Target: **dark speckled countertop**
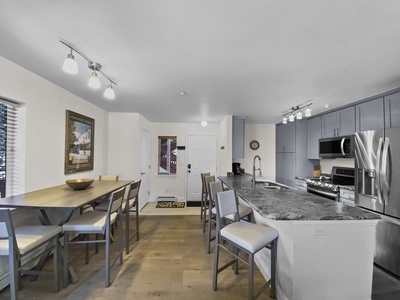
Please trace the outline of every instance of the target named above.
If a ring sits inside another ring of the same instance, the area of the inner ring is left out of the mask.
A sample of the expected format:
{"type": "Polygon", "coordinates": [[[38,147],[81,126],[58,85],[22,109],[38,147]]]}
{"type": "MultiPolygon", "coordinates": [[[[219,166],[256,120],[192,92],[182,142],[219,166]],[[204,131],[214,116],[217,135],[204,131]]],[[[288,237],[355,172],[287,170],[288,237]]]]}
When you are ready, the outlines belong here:
{"type": "Polygon", "coordinates": [[[279,189],[273,190],[264,188],[262,183],[257,183],[253,189],[251,181],[251,175],[247,174],[244,174],[231,177],[222,176],[218,177],[223,183],[231,189],[234,189],[240,197],[259,213],[266,218],[276,220],[353,220],[380,219],[379,215],[354,207],[348,206],[301,190],[291,189],[279,189]]]}

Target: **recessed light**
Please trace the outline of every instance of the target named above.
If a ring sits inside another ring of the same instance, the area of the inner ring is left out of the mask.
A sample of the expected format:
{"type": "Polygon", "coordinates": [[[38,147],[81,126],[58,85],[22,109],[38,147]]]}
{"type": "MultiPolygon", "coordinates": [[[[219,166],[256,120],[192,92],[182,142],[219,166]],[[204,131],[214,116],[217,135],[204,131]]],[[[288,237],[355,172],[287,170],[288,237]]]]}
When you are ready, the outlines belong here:
{"type": "Polygon", "coordinates": [[[185,96],[187,94],[183,91],[181,91],[180,94],[181,96],[185,96]]]}

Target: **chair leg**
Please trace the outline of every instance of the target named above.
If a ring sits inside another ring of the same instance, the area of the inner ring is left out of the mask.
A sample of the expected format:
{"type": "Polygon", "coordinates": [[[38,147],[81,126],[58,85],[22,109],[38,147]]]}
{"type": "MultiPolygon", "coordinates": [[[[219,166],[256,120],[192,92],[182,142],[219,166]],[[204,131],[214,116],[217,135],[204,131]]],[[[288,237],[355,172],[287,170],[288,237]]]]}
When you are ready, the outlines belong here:
{"type": "Polygon", "coordinates": [[[64,256],[63,269],[64,279],[63,277],[64,282],[64,286],[65,288],[68,284],[68,236],[69,234],[65,232],[64,235],[64,256]]]}
{"type": "Polygon", "coordinates": [[[58,235],[54,237],[54,241],[53,241],[55,248],[54,246],[53,257],[53,265],[54,281],[55,279],[54,286],[54,292],[56,293],[60,290],[59,285],[59,272],[58,268],[59,252],[59,240],[58,242],[59,237],[58,235]]]}
{"type": "Polygon", "coordinates": [[[135,219],[136,225],[136,232],[137,230],[136,237],[137,241],[139,241],[139,204],[137,201],[136,206],[136,221],[135,219]]]}
{"type": "Polygon", "coordinates": [[[109,226],[106,230],[106,234],[105,251],[105,286],[108,287],[109,287],[110,283],[110,229],[109,226]]]}
{"type": "Polygon", "coordinates": [[[271,288],[270,297],[274,299],[276,298],[276,271],[277,251],[277,239],[276,239],[272,242],[271,247],[271,288]]]}
{"type": "MultiPolygon", "coordinates": [[[[129,208],[127,204],[125,214],[126,231],[125,241],[126,239],[126,254],[129,254],[130,251],[129,247],[130,239],[130,221],[129,208]]],[[[122,221],[121,224],[122,226],[122,221]]]]}
{"type": "Polygon", "coordinates": [[[14,248],[10,245],[9,266],[10,287],[10,291],[11,299],[18,299],[19,281],[19,277],[18,279],[19,272],[17,270],[17,262],[14,248]]]}
{"type": "Polygon", "coordinates": [[[217,282],[218,272],[219,254],[219,244],[218,237],[216,237],[216,240],[214,254],[214,262],[213,279],[213,290],[216,291],[217,289],[217,282]]]}
{"type": "MultiPolygon", "coordinates": [[[[122,220],[122,212],[119,217],[121,220],[120,225],[118,227],[118,232],[120,237],[119,240],[119,262],[121,266],[123,263],[123,237],[122,220]]],[[[129,247],[129,236],[128,238],[128,249],[129,247]]],[[[129,219],[129,214],[128,217],[129,219]]]]}
{"type": "Polygon", "coordinates": [[[212,221],[211,223],[212,215],[211,209],[209,209],[209,219],[208,224],[207,241],[207,254],[210,254],[211,235],[211,227],[212,221]]]}
{"type": "Polygon", "coordinates": [[[248,299],[251,300],[253,299],[254,279],[254,255],[253,253],[249,253],[248,262],[248,299]]]}

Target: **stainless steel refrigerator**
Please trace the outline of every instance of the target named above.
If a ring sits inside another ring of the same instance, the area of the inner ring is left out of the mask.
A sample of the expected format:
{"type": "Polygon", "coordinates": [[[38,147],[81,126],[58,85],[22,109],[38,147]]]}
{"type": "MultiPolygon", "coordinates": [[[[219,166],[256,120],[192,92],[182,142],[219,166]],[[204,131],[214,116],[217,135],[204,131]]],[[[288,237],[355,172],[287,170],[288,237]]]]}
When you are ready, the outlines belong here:
{"type": "Polygon", "coordinates": [[[400,128],[389,128],[380,130],[360,132],[355,134],[355,143],[356,147],[355,154],[355,179],[356,185],[355,202],[357,206],[371,210],[380,214],[382,218],[378,223],[376,233],[376,240],[375,263],[400,277],[400,128]]]}

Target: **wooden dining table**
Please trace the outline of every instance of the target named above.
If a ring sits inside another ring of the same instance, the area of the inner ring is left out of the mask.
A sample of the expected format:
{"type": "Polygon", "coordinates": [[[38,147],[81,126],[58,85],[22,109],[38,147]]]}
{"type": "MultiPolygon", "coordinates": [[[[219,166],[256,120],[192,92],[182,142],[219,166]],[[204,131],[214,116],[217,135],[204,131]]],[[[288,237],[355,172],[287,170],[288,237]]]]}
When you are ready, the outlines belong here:
{"type": "MultiPolygon", "coordinates": [[[[0,199],[0,208],[29,208],[34,210],[37,214],[42,225],[52,225],[47,213],[47,211],[54,210],[60,210],[65,211],[57,225],[61,226],[67,222],[68,222],[74,212],[75,211],[93,203],[97,199],[103,198],[118,189],[127,186],[134,181],[100,181],[96,180],[88,188],[81,190],[74,190],[65,184],[26,193],[7,197],[0,199]]],[[[77,277],[72,267],[69,268],[70,277],[70,281],[74,283],[77,282],[77,277]]],[[[44,265],[45,258],[38,263],[38,269],[44,265]]]]}

